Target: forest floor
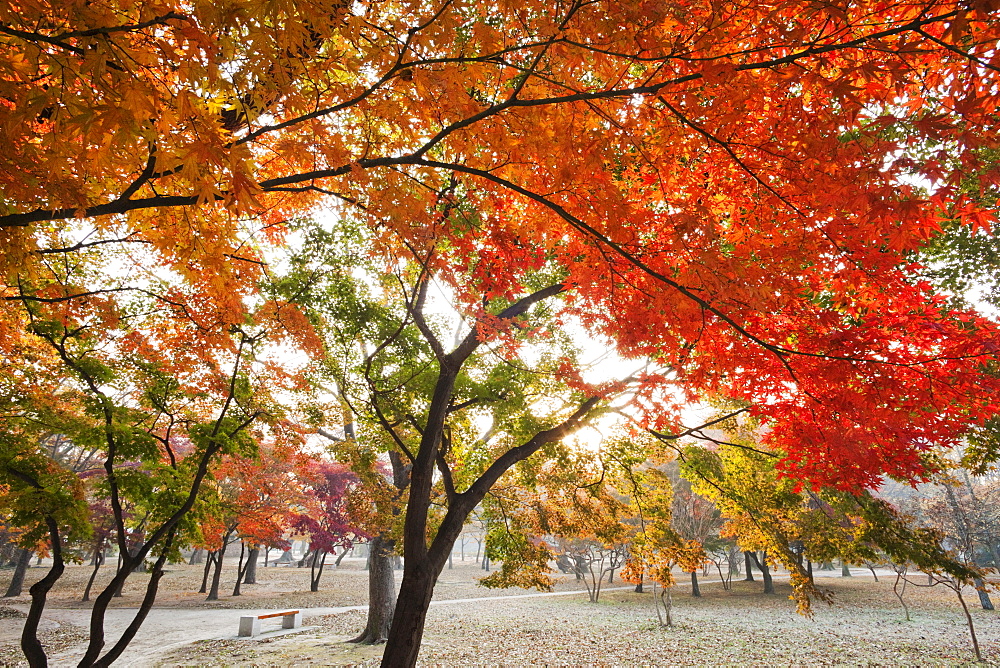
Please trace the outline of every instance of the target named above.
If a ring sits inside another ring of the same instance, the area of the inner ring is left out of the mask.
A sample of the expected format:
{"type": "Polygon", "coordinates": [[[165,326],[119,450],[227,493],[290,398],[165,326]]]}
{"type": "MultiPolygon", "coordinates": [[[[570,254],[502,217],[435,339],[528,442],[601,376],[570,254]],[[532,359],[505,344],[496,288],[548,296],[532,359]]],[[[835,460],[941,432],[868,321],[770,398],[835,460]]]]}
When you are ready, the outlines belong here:
{"type": "MultiPolygon", "coordinates": [[[[834,604],[815,603],[813,617],[797,615],[787,582],[776,580],[777,595],[764,596],[760,582],[733,582],[733,591],[725,591],[719,582],[703,582],[701,598],[691,598],[689,586],[679,584],[673,596],[673,627],[661,627],[654,611],[652,593],[637,594],[618,581],[602,594],[599,604],[590,603],[581,583],[570,576],[558,576],[555,597],[519,590],[486,590],[475,583],[485,573],[472,563],[456,561],[454,569],[443,571],[428,618],[420,659],[422,665],[465,666],[579,665],[596,666],[669,665],[962,665],[975,661],[962,608],[952,591],[908,585],[905,595],[912,621],[907,621],[893,590],[893,577],[882,572],[877,584],[867,570],[855,569],[853,578],[839,578],[839,572],[817,572],[818,584],[833,593],[834,604]]],[[[243,585],[243,596],[231,597],[233,566],[227,563],[221,600],[207,603],[199,592],[201,567],[181,565],[170,566],[155,607],[118,666],[378,665],[382,646],[359,646],[346,642],[364,627],[367,584],[362,560],[348,560],[324,573],[319,592],[309,593],[309,568],[279,567],[258,570],[259,585],[243,585]],[[248,612],[302,608],[305,629],[287,634],[266,633],[255,639],[235,639],[239,616],[248,612]]],[[[82,652],[89,605],[78,600],[91,569],[71,565],[51,596],[40,634],[54,666],[75,665],[82,652]]],[[[28,597],[0,600],[0,665],[18,665],[18,615],[27,609],[28,597]]],[[[1000,613],[980,610],[974,591],[965,592],[985,659],[1000,666],[1000,613]]],[[[129,621],[139,601],[143,576],[137,574],[108,615],[109,638],[129,621]]],[[[44,575],[45,568],[32,568],[27,583],[44,575]]],[[[11,571],[0,572],[0,587],[5,587],[11,571]]],[[[924,584],[925,577],[917,574],[913,583],[924,584]]]]}

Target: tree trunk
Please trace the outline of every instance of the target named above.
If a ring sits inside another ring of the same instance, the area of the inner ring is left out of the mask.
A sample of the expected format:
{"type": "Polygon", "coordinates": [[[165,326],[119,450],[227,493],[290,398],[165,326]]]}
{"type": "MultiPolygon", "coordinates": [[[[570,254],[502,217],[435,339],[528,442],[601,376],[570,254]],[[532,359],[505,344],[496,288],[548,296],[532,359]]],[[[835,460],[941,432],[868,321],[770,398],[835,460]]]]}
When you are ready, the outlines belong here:
{"type": "Polygon", "coordinates": [[[369,556],[369,605],[366,626],[363,632],[349,642],[368,644],[384,642],[388,636],[395,608],[395,597],[394,574],[391,558],[395,542],[377,535],[370,543],[369,556]]]}
{"type": "Polygon", "coordinates": [[[842,577],[853,577],[850,571],[849,566],[846,561],[842,561],[842,577]]]}
{"type": "Polygon", "coordinates": [[[985,584],[981,577],[974,578],[974,582],[982,608],[989,611],[995,610],[993,605],[985,587],[985,584]]]}
{"type": "Polygon", "coordinates": [[[260,551],[260,546],[258,545],[250,549],[248,555],[245,575],[243,579],[243,584],[257,584],[256,573],[260,551]]]}
{"type": "Polygon", "coordinates": [[[241,587],[245,573],[246,568],[245,563],[246,544],[241,541],[240,557],[238,562],[234,588],[232,596],[241,596],[241,587]]]}
{"type": "Polygon", "coordinates": [[[116,572],[116,578],[114,579],[117,583],[113,593],[113,597],[122,597],[123,595],[124,579],[117,577],[118,574],[122,571],[123,565],[123,556],[121,550],[119,549],[117,560],[116,572]]]}
{"type": "Polygon", "coordinates": [[[403,668],[415,665],[419,652],[427,613],[438,573],[429,569],[426,558],[421,564],[422,568],[410,567],[409,562],[404,569],[404,574],[399,594],[397,598],[391,629],[383,655],[382,668],[403,668]]]}
{"type": "Polygon", "coordinates": [[[811,560],[807,560],[807,570],[806,568],[808,579],[810,584],[814,584],[813,566],[813,562],[811,560]]]}
{"type": "Polygon", "coordinates": [[[32,551],[24,548],[20,548],[16,563],[15,569],[4,597],[16,597],[21,595],[27,570],[30,565],[32,551]]]}
{"type": "MultiPolygon", "coordinates": [[[[482,500],[504,472],[533,454],[546,443],[557,441],[578,428],[601,400],[596,396],[588,399],[560,425],[538,433],[522,445],[509,450],[492,464],[463,493],[449,493],[448,509],[428,546],[428,518],[431,512],[432,489],[436,471],[435,460],[444,437],[445,423],[454,395],[455,380],[463,364],[479,344],[474,337],[470,336],[452,353],[439,356],[439,370],[416,456],[412,460],[409,477],[410,483],[403,529],[404,561],[403,579],[381,665],[393,668],[407,668],[416,665],[427,613],[435,584],[469,515],[482,500]]],[[[534,293],[532,298],[537,301],[562,290],[561,284],[534,293]]],[[[519,308],[526,308],[532,303],[523,300],[503,313],[514,313],[519,308]]]]}
{"type": "Polygon", "coordinates": [[[189,559],[188,564],[193,565],[201,564],[204,559],[204,552],[205,552],[203,548],[196,548],[192,553],[189,559]]]}
{"type": "MultiPolygon", "coordinates": [[[[158,591],[159,582],[164,573],[163,566],[170,551],[170,546],[173,541],[172,532],[165,541],[165,549],[148,571],[151,576],[147,584],[146,591],[135,616],[112,647],[100,658],[87,663],[86,655],[79,665],[92,665],[100,668],[104,668],[112,664],[125,650],[134,638],[152,607],[158,591]]],[[[103,625],[103,617],[107,605],[102,609],[95,603],[95,612],[103,625]]],[[[88,654],[94,649],[91,645],[88,649],[88,654]]],[[[92,630],[95,619],[92,618],[92,630]]],[[[110,599],[104,598],[105,604],[110,599]]]]}
{"type": "MultiPolygon", "coordinates": [[[[56,536],[50,542],[53,552],[53,562],[47,574],[40,580],[30,587],[31,604],[22,629],[21,640],[21,648],[31,668],[44,667],[48,665],[47,657],[43,647],[37,636],[38,625],[45,606],[47,594],[55,583],[61,576],[64,570],[64,565],[58,531],[54,521],[49,520],[50,533],[56,536]]],[[[29,550],[27,560],[30,560],[31,553],[29,550]]]]}
{"type": "Polygon", "coordinates": [[[775,592],[774,586],[768,564],[766,562],[766,552],[761,563],[761,569],[764,586],[763,594],[774,594],[775,592]]]}
{"type": "Polygon", "coordinates": [[[691,577],[691,592],[693,597],[702,597],[700,590],[697,573],[695,570],[690,573],[691,577]]]}
{"type": "Polygon", "coordinates": [[[767,562],[767,552],[763,551],[759,560],[755,552],[749,552],[750,558],[753,563],[761,572],[764,585],[764,594],[774,594],[775,592],[772,577],[767,562]]]}
{"type": "Polygon", "coordinates": [[[93,570],[87,583],[83,596],[81,600],[85,602],[89,601],[92,587],[100,568],[104,562],[104,554],[102,545],[98,545],[95,549],[95,557],[96,557],[93,570]]]}
{"type": "Polygon", "coordinates": [[[215,556],[215,566],[213,571],[211,587],[208,593],[206,600],[210,601],[219,600],[219,589],[223,559],[223,554],[225,550],[225,543],[224,546],[219,550],[212,552],[215,556]]]}
{"type": "Polygon", "coordinates": [[[316,550],[313,554],[313,558],[311,563],[310,580],[310,592],[318,592],[319,584],[320,580],[328,553],[326,550],[316,550]],[[317,571],[317,560],[319,562],[317,571]]]}
{"type": "Polygon", "coordinates": [[[748,582],[754,582],[755,580],[753,575],[751,554],[748,550],[744,552],[745,566],[745,570],[746,574],[744,580],[748,582]]]}
{"type": "Polygon", "coordinates": [[[961,584],[956,584],[953,590],[954,590],[960,602],[967,620],[968,627],[977,661],[978,662],[982,663],[983,659],[981,653],[972,618],[961,592],[961,584]]]}
{"type": "Polygon", "coordinates": [[[211,569],[215,561],[215,557],[216,555],[214,551],[209,551],[208,554],[203,571],[203,576],[200,588],[198,593],[206,593],[207,591],[208,580],[211,569]]]}

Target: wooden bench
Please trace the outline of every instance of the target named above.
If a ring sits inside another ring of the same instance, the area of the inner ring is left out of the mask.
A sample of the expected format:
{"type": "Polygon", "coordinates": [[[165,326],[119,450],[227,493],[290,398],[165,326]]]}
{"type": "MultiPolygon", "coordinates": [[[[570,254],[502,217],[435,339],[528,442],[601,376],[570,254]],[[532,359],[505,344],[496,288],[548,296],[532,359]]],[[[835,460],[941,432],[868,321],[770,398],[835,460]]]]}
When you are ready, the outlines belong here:
{"type": "Polygon", "coordinates": [[[240,617],[239,630],[238,637],[253,637],[260,634],[261,630],[261,620],[279,617],[282,617],[282,629],[288,629],[299,628],[301,625],[302,615],[300,610],[287,610],[277,612],[258,615],[245,615],[240,617]]]}

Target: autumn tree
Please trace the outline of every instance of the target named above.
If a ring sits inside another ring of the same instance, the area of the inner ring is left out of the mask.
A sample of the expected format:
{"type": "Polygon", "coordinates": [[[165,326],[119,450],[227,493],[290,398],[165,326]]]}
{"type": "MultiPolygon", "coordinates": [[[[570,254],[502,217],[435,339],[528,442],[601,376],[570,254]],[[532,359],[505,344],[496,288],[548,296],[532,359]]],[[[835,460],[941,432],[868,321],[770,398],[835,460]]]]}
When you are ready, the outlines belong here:
{"type": "MultiPolygon", "coordinates": [[[[261,239],[280,240],[287,221],[322,203],[366,222],[373,244],[391,253],[411,244],[419,263],[454,290],[475,336],[451,350],[435,345],[432,367],[441,379],[439,404],[415,451],[404,542],[414,564],[422,559],[433,465],[458,368],[483,345],[479,335],[552,296],[525,281],[521,269],[540,258],[564,270],[551,285],[592,333],[610,338],[625,356],[652,356],[686,392],[677,401],[718,393],[752,402],[787,475],[846,489],[873,488],[886,473],[903,478],[923,476],[931,444],[950,445],[993,414],[998,380],[983,368],[997,353],[995,325],[968,309],[955,308],[923,279],[914,253],[949,220],[973,232],[989,228],[993,215],[980,196],[1000,179],[983,150],[995,148],[999,26],[992,2],[712,3],[701,2],[477,3],[465,0],[409,5],[300,0],[283,3],[102,0],[0,7],[3,79],[0,236],[4,303],[56,296],[37,291],[36,277],[96,246],[125,249],[199,292],[199,306],[218,305],[225,324],[242,323],[242,304],[265,271],[261,239]],[[458,202],[479,216],[450,216],[458,202]]],[[[407,608],[384,655],[388,666],[415,662],[422,614],[407,608]]],[[[28,330],[19,309],[4,310],[1,347],[8,357],[28,330]]],[[[89,276],[58,295],[83,310],[106,285],[89,276]]],[[[676,428],[676,411],[648,404],[644,424],[664,432],[676,428]]],[[[416,587],[414,565],[403,587],[418,608],[426,586],[416,587]]]]}
{"type": "Polygon", "coordinates": [[[546,591],[552,589],[551,560],[563,560],[585,586],[591,602],[599,602],[602,588],[609,575],[623,566],[628,556],[630,542],[635,532],[634,511],[627,497],[618,492],[616,484],[620,477],[616,464],[602,459],[598,452],[574,452],[572,446],[564,445],[545,463],[528,460],[502,479],[484,501],[484,509],[492,521],[486,536],[486,555],[502,563],[498,571],[482,579],[481,584],[491,587],[535,587],[546,591]]]}
{"type": "MultiPolygon", "coordinates": [[[[29,282],[24,278],[1,315],[24,322],[20,346],[10,351],[32,367],[28,375],[19,364],[2,372],[14,409],[4,414],[3,480],[39,503],[49,497],[37,518],[19,518],[30,527],[44,520],[54,561],[50,574],[34,587],[31,617],[38,618],[45,604],[45,595],[63,568],[61,548],[68,528],[57,519],[77,506],[85,514],[84,498],[71,502],[61,497],[80,486],[62,482],[63,492],[45,479],[61,464],[41,434],[57,434],[100,463],[100,474],[93,477],[93,494],[110,506],[121,566],[94,601],[89,642],[83,665],[113,661],[127,646],[152,605],[166,560],[181,546],[204,479],[221,454],[252,448],[251,434],[267,422],[282,431],[268,391],[283,386],[288,377],[251,355],[273,326],[278,333],[288,331],[273,319],[274,307],[264,303],[256,314],[241,313],[242,324],[217,322],[191,292],[136,278],[142,290],[112,290],[76,299],[81,280],[120,282],[121,276],[99,273],[104,253],[53,266],[29,282]],[[149,557],[153,563],[143,602],[121,638],[105,651],[104,618],[108,605],[125,580],[149,557]],[[160,310],[164,298],[173,306],[160,310]]],[[[43,665],[46,657],[33,624],[27,624],[21,646],[32,665],[43,665]]]]}
{"type": "MultiPolygon", "coordinates": [[[[319,254],[300,268],[300,278],[289,285],[311,284],[313,293],[302,296],[326,323],[322,328],[330,343],[327,369],[358,421],[358,448],[388,447],[408,470],[404,513],[399,515],[405,569],[393,624],[405,624],[408,652],[415,651],[433,586],[470,512],[482,502],[492,486],[511,466],[536,454],[539,462],[554,457],[555,444],[582,426],[598,410],[604,392],[579,381],[568,340],[559,330],[544,332],[563,287],[558,281],[559,267],[546,266],[541,257],[534,268],[525,265],[527,295],[483,293],[486,309],[472,315],[459,311],[450,323],[427,306],[433,290],[439,290],[430,267],[439,265],[438,256],[460,252],[444,240],[427,255],[413,254],[385,262],[375,251],[372,265],[390,267],[364,281],[352,280],[366,262],[357,250],[319,243],[319,254]]],[[[467,289],[486,289],[471,278],[467,289]]],[[[318,240],[327,233],[312,232],[318,240]]]]}
{"type": "Polygon", "coordinates": [[[297,511],[305,504],[307,482],[313,479],[314,458],[298,450],[301,443],[295,440],[274,440],[261,444],[251,456],[237,454],[226,456],[212,472],[213,485],[223,498],[217,498],[211,509],[212,514],[224,519],[223,523],[240,542],[240,554],[233,596],[241,595],[241,584],[254,582],[250,576],[256,569],[257,556],[261,545],[277,546],[285,544],[284,537],[293,525],[297,511]]]}
{"type": "Polygon", "coordinates": [[[361,522],[352,517],[360,504],[353,497],[360,480],[343,465],[329,462],[315,461],[304,491],[306,495],[306,512],[295,513],[291,525],[296,531],[309,537],[310,570],[310,591],[317,592],[327,556],[339,548],[345,553],[357,542],[369,537],[359,526],[361,522]]]}
{"type": "Polygon", "coordinates": [[[802,558],[825,562],[837,556],[853,563],[887,561],[914,565],[928,573],[941,574],[972,585],[982,578],[982,572],[968,563],[954,558],[942,543],[943,535],[939,530],[920,527],[913,518],[866,490],[843,491],[828,487],[810,489],[776,473],[780,454],[760,448],[760,425],[747,415],[745,408],[728,407],[715,421],[716,432],[711,441],[679,448],[682,474],[690,480],[694,490],[714,501],[726,522],[722,530],[752,555],[764,575],[765,593],[774,593],[766,558],[789,569],[794,597],[801,611],[809,608],[811,596],[825,600],[828,594],[813,584],[810,571],[803,567],[802,558]]]}
{"type": "MultiPolygon", "coordinates": [[[[709,546],[718,547],[725,544],[726,540],[718,535],[722,524],[721,514],[714,504],[706,498],[694,492],[690,482],[680,477],[676,470],[670,470],[674,491],[674,498],[672,512],[672,525],[682,538],[700,546],[707,556],[709,546]]],[[[692,595],[696,597],[701,596],[696,569],[690,571],[692,595]]],[[[728,582],[723,578],[724,586],[728,589],[728,582]]],[[[729,572],[732,573],[732,564],[728,563],[729,572]]],[[[719,570],[721,576],[721,565],[717,563],[719,570]]],[[[729,559],[733,558],[729,551],[729,559]]]]}
{"type": "MultiPolygon", "coordinates": [[[[939,530],[945,535],[945,545],[955,553],[963,562],[972,565],[991,563],[995,570],[998,548],[994,504],[990,502],[998,491],[980,482],[974,483],[968,472],[954,464],[951,470],[941,476],[934,485],[922,486],[918,521],[922,524],[939,530]]],[[[988,594],[985,581],[981,576],[974,580],[982,609],[993,610],[994,606],[988,594]]]]}
{"type": "Polygon", "coordinates": [[[646,466],[629,472],[630,495],[637,508],[640,524],[631,547],[629,560],[622,572],[622,578],[631,582],[641,583],[648,579],[652,584],[653,601],[657,618],[661,626],[672,626],[672,591],[676,581],[672,570],[679,566],[684,572],[694,572],[706,558],[700,543],[682,538],[674,528],[672,522],[673,486],[669,476],[657,466],[646,466]]]}

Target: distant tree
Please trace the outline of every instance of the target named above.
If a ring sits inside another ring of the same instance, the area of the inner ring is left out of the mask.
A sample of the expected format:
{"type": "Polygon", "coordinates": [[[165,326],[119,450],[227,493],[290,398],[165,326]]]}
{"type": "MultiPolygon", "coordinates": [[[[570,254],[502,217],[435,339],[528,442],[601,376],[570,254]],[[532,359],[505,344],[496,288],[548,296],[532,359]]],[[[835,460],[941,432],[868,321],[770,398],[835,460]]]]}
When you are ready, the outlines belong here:
{"type": "Polygon", "coordinates": [[[371,537],[360,527],[362,523],[352,516],[358,507],[352,495],[357,491],[359,479],[348,467],[334,462],[314,461],[311,466],[310,477],[307,481],[305,504],[309,511],[303,513],[297,513],[292,517],[291,524],[294,530],[309,537],[310,569],[310,591],[317,592],[327,557],[338,548],[345,552],[359,541],[367,540],[371,537]]]}
{"type": "MultiPolygon", "coordinates": [[[[943,532],[946,537],[945,545],[956,553],[959,559],[971,566],[984,562],[993,564],[993,569],[997,568],[997,553],[1000,548],[996,543],[998,524],[998,516],[995,502],[1000,496],[1000,490],[992,486],[973,482],[967,471],[956,467],[948,476],[940,478],[935,486],[923,486],[921,508],[922,522],[943,532]]],[[[993,610],[994,606],[989,596],[986,581],[981,577],[975,577],[974,582],[983,610],[993,610]]]]}
{"type": "MultiPolygon", "coordinates": [[[[735,539],[765,576],[765,588],[769,589],[768,559],[781,564],[790,570],[795,600],[800,609],[808,609],[811,597],[826,598],[826,592],[814,586],[801,557],[827,562],[836,556],[853,563],[886,561],[914,564],[927,572],[945,574],[972,585],[983,574],[971,564],[954,558],[942,546],[941,532],[920,527],[885,500],[876,498],[869,492],[844,491],[827,488],[812,490],[781,474],[775,466],[780,456],[761,445],[757,424],[738,408],[731,407],[717,423],[724,435],[711,442],[679,447],[682,475],[691,481],[694,490],[713,500],[726,520],[723,533],[735,539]]],[[[669,440],[670,449],[677,447],[669,440]]]]}
{"type": "Polygon", "coordinates": [[[114,516],[109,505],[105,502],[99,500],[90,504],[91,523],[94,532],[93,537],[91,564],[93,568],[82,596],[82,601],[89,601],[92,587],[100,568],[104,565],[106,550],[116,542],[114,516]]]}
{"type": "Polygon", "coordinates": [[[241,546],[232,596],[241,596],[241,585],[255,582],[255,570],[260,546],[282,547],[287,544],[283,538],[293,523],[296,508],[305,503],[306,495],[302,489],[311,474],[312,457],[298,450],[298,443],[268,441],[261,445],[253,456],[230,455],[221,464],[215,475],[216,479],[229,496],[225,504],[241,546]]]}
{"type": "MultiPolygon", "coordinates": [[[[719,531],[723,524],[722,516],[715,504],[701,495],[695,493],[690,482],[679,476],[676,464],[669,468],[674,490],[674,498],[672,512],[672,523],[679,536],[688,541],[700,545],[703,550],[710,544],[719,540],[719,531]]],[[[690,571],[692,596],[701,596],[696,570],[690,571]]]]}
{"type": "Polygon", "coordinates": [[[677,532],[672,523],[673,487],[669,476],[658,467],[646,467],[628,472],[629,492],[640,520],[638,530],[633,540],[628,561],[621,574],[623,580],[639,583],[646,579],[652,582],[652,589],[655,610],[661,626],[673,626],[672,591],[676,583],[673,573],[674,568],[678,567],[685,572],[693,572],[703,563],[705,556],[700,544],[683,539],[677,532]],[[658,594],[657,586],[661,587],[658,594]]]}

